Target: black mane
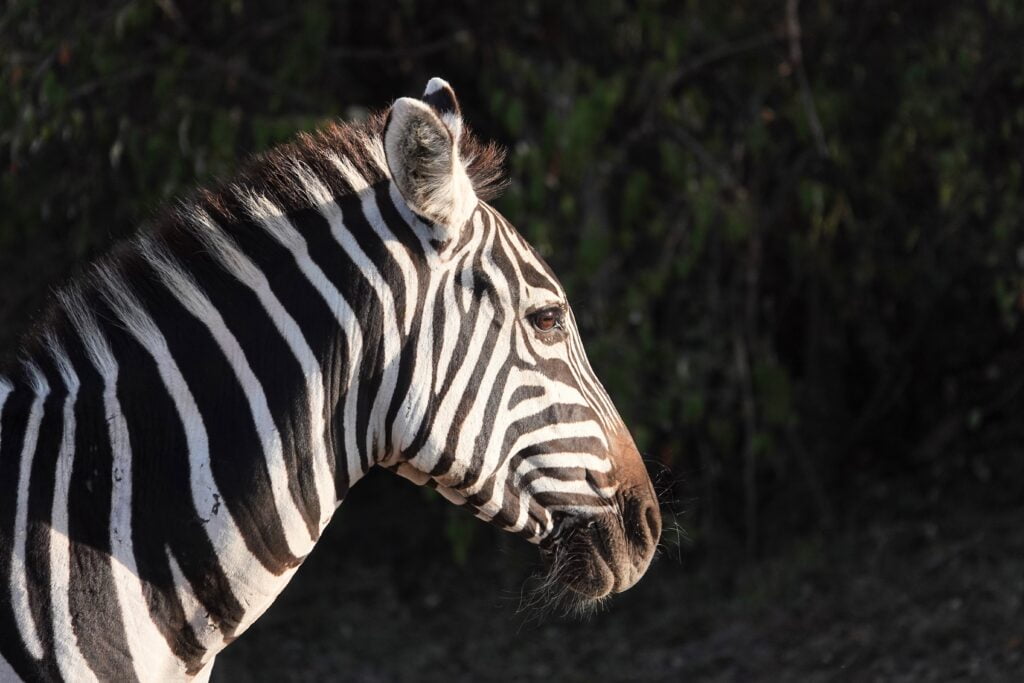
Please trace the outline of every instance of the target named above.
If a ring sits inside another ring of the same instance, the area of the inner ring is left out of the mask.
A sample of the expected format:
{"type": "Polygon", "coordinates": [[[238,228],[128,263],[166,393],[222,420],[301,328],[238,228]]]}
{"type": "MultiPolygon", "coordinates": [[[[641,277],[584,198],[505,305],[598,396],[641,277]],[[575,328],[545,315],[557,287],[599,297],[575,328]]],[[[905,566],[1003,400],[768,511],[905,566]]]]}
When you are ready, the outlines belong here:
{"type": "MultiPolygon", "coordinates": [[[[190,194],[157,210],[153,219],[143,224],[137,234],[149,234],[159,239],[173,241],[182,230],[196,229],[189,217],[201,212],[224,224],[230,224],[243,220],[241,196],[253,194],[266,197],[288,213],[310,207],[310,201],[294,171],[296,166],[308,168],[336,197],[352,194],[354,190],[333,159],[345,160],[371,186],[389,178],[383,151],[382,139],[388,111],[374,112],[362,123],[331,122],[311,133],[301,132],[294,139],[248,158],[232,176],[195,190],[190,194]]],[[[505,151],[495,144],[480,142],[464,124],[460,142],[460,155],[476,194],[483,201],[499,196],[506,183],[503,171],[505,151]]],[[[129,238],[116,242],[98,258],[82,264],[64,283],[54,289],[55,294],[74,291],[89,299],[99,265],[119,271],[132,268],[138,257],[135,239],[129,238]]],[[[52,329],[62,311],[60,296],[52,296],[15,347],[0,356],[0,374],[18,382],[23,378],[17,359],[35,357],[47,331],[52,329]]]]}

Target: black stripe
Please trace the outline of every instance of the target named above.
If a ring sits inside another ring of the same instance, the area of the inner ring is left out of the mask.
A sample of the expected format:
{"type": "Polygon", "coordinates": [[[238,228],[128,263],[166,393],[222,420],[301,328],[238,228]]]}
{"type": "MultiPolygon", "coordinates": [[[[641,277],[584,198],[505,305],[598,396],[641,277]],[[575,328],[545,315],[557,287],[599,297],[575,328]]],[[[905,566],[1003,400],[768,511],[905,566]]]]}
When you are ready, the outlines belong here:
{"type": "Polygon", "coordinates": [[[379,214],[391,232],[409,253],[412,264],[418,268],[421,283],[428,273],[426,269],[426,256],[422,243],[412,227],[404,218],[392,199],[390,191],[390,183],[381,183],[373,187],[379,214]]]}
{"type": "MultiPolygon", "coordinates": [[[[504,496],[501,509],[495,517],[495,522],[506,529],[514,525],[517,520],[521,503],[521,496],[524,495],[521,488],[516,488],[511,485],[511,480],[501,483],[504,488],[504,496]]],[[[528,524],[523,528],[530,528],[528,524]]]]}
{"type": "Polygon", "coordinates": [[[9,395],[0,416],[0,521],[0,576],[7,580],[0,582],[7,589],[0,589],[0,653],[20,676],[27,679],[35,673],[35,663],[25,648],[14,615],[10,587],[13,586],[13,578],[10,574],[11,558],[14,547],[14,530],[18,496],[18,485],[20,461],[29,414],[34,396],[22,380],[11,377],[16,387],[9,395]]]}
{"type": "Polygon", "coordinates": [[[508,402],[507,409],[511,410],[521,403],[528,400],[541,397],[545,395],[546,391],[544,387],[535,385],[523,385],[516,388],[513,392],[508,402]]]}
{"type": "Polygon", "coordinates": [[[538,479],[543,478],[553,479],[566,482],[575,481],[588,482],[587,470],[584,466],[569,467],[549,467],[535,468],[528,471],[520,478],[519,483],[520,487],[525,489],[533,482],[538,479]]]}

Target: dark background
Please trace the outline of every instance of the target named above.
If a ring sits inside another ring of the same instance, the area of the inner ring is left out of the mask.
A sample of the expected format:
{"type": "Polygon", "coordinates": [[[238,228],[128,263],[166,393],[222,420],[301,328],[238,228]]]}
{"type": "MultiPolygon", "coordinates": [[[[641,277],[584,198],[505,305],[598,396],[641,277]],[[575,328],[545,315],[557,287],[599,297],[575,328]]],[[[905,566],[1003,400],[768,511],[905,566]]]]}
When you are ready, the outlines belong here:
{"type": "Polygon", "coordinates": [[[434,74],[450,80],[475,131],[508,147],[510,188],[496,204],[550,261],[569,292],[593,362],[651,465],[668,523],[662,555],[643,582],[584,623],[520,606],[534,551],[393,477],[375,475],[355,489],[312,558],[264,619],[220,658],[218,680],[774,680],[1019,680],[1024,670],[1024,410],[1024,269],[1022,155],[1024,144],[1024,7],[1015,0],[899,3],[874,0],[511,2],[286,3],[142,1],[123,4],[10,1],[0,11],[0,343],[9,349],[60,279],[174,196],[237,167],[240,159],[332,117],[354,120],[402,95],[417,95],[434,74]]]}

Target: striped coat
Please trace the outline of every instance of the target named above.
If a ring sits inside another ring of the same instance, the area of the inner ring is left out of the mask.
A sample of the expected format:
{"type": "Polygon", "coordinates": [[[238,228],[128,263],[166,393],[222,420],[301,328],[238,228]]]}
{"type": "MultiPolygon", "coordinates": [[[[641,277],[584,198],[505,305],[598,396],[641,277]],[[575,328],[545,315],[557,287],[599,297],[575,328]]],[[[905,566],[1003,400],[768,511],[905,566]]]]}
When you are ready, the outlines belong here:
{"type": "Polygon", "coordinates": [[[334,125],[258,158],[229,184],[197,193],[65,285],[0,379],[0,577],[0,680],[175,680],[207,678],[215,656],[266,610],[310,551],[350,487],[372,466],[388,467],[540,546],[554,584],[578,601],[597,600],[633,585],[649,564],[661,529],[656,500],[631,438],[587,361],[564,292],[550,269],[486,200],[500,185],[500,153],[466,131],[453,91],[434,78],[422,99],[403,98],[362,125],[334,125]]]}

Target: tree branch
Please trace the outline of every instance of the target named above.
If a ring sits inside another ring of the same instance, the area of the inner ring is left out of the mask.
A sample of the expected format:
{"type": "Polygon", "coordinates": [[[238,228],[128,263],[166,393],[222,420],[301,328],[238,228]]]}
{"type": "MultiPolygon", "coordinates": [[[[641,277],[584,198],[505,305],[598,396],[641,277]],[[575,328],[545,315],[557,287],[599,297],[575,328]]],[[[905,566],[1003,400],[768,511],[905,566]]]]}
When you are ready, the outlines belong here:
{"type": "Polygon", "coordinates": [[[815,105],[804,65],[801,41],[801,35],[802,31],[799,19],[799,0],[786,0],[786,16],[785,27],[789,45],[789,58],[797,77],[800,90],[801,99],[819,157],[826,158],[830,157],[822,125],[815,105]]]}

